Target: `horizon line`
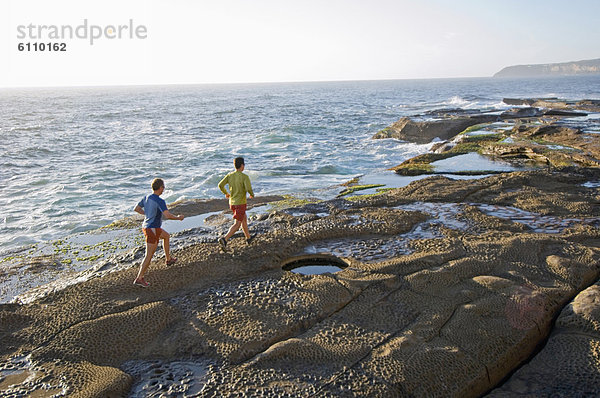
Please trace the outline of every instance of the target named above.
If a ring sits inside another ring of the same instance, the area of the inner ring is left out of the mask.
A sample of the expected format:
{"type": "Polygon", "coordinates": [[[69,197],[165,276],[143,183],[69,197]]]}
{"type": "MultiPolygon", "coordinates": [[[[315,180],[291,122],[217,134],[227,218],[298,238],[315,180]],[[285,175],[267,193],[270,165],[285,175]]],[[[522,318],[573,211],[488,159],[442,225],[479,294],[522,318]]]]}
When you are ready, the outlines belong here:
{"type": "Polygon", "coordinates": [[[85,88],[106,88],[129,87],[155,87],[178,86],[214,86],[237,85],[283,84],[322,83],[364,82],[404,81],[443,80],[482,79],[494,79],[498,80],[507,79],[526,79],[549,78],[574,77],[579,76],[590,76],[587,74],[582,75],[551,75],[529,76],[494,76],[496,75],[476,76],[446,77],[412,78],[392,78],[370,79],[350,79],[328,80],[307,80],[285,81],[264,81],[224,82],[207,82],[185,83],[143,83],[121,84],[84,84],[62,85],[32,86],[0,86],[0,90],[21,89],[46,89],[85,88]]]}
{"type": "Polygon", "coordinates": [[[144,83],[122,84],[83,84],[61,85],[33,86],[0,86],[0,90],[5,89],[24,89],[47,88],[88,88],[111,87],[140,87],[163,86],[186,86],[229,85],[275,84],[318,83],[353,82],[395,81],[404,80],[448,80],[490,78],[494,76],[464,76],[462,77],[440,77],[418,78],[392,78],[370,79],[350,79],[328,80],[305,80],[283,81],[242,81],[220,82],[175,83],[144,83]]]}

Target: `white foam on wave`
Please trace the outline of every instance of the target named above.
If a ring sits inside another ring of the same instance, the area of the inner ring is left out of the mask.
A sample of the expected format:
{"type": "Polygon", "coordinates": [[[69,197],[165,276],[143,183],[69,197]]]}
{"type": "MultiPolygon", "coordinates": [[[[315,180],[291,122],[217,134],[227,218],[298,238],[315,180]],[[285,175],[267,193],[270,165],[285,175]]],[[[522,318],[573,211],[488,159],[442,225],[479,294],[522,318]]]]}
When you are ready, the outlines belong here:
{"type": "Polygon", "coordinates": [[[490,106],[492,109],[501,110],[506,110],[512,107],[502,101],[498,101],[500,102],[495,102],[490,105],[490,106]]]}
{"type": "Polygon", "coordinates": [[[454,96],[449,99],[440,103],[435,104],[434,108],[445,107],[465,109],[477,109],[482,111],[497,110],[504,110],[510,107],[501,100],[474,96],[467,96],[467,98],[460,96],[454,96]]]}
{"type": "Polygon", "coordinates": [[[245,170],[244,173],[248,175],[251,181],[259,180],[264,173],[263,171],[255,170],[245,170]]]}
{"type": "Polygon", "coordinates": [[[163,193],[162,195],[163,199],[168,199],[169,203],[171,200],[172,202],[175,197],[175,192],[171,189],[166,188],[163,193]]]}
{"type": "Polygon", "coordinates": [[[468,101],[465,99],[459,96],[453,96],[448,100],[443,103],[447,105],[461,106],[465,106],[470,104],[470,101],[468,101]]]}

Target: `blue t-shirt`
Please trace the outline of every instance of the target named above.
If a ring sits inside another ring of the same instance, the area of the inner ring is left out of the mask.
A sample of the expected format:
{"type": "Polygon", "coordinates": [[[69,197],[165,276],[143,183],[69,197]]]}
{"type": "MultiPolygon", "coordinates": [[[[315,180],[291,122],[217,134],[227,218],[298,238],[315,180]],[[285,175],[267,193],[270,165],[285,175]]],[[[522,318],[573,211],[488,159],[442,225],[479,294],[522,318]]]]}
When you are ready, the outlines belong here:
{"type": "Polygon", "coordinates": [[[160,228],[162,223],[162,213],[167,210],[167,206],[165,201],[155,194],[148,195],[139,202],[137,205],[144,209],[145,217],[142,228],[160,228]]]}

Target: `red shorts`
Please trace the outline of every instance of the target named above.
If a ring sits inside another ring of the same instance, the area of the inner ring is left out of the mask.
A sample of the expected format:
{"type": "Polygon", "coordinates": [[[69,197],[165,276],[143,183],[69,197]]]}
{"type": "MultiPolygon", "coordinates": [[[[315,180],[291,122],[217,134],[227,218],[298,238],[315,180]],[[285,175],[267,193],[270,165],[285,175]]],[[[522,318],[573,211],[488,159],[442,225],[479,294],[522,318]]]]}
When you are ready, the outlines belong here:
{"type": "Polygon", "coordinates": [[[162,229],[160,228],[142,228],[143,232],[145,236],[146,243],[153,244],[157,244],[159,241],[160,237],[162,234],[162,229]]]}
{"type": "Polygon", "coordinates": [[[244,217],[245,217],[246,213],[247,204],[243,204],[241,205],[230,205],[230,208],[233,212],[233,218],[240,221],[243,221],[244,217]]]}

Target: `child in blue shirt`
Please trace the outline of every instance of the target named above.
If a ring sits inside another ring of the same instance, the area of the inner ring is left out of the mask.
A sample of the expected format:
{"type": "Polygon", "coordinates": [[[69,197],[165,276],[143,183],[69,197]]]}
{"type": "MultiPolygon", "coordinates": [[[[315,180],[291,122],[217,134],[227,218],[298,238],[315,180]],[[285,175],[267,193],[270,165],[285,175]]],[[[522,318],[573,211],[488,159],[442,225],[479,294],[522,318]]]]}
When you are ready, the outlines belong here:
{"type": "Polygon", "coordinates": [[[163,179],[158,178],[153,180],[152,185],[153,193],[143,198],[135,207],[134,211],[145,216],[142,228],[146,242],[146,252],[137,276],[132,284],[143,287],[148,287],[150,284],[143,279],[152,258],[158,246],[159,239],[162,239],[166,258],[166,264],[170,265],[175,263],[177,259],[170,254],[169,241],[170,235],[165,231],[161,229],[163,215],[168,219],[179,220],[183,220],[185,216],[181,215],[174,216],[167,208],[166,203],[160,196],[164,191],[165,187],[163,179]]]}

